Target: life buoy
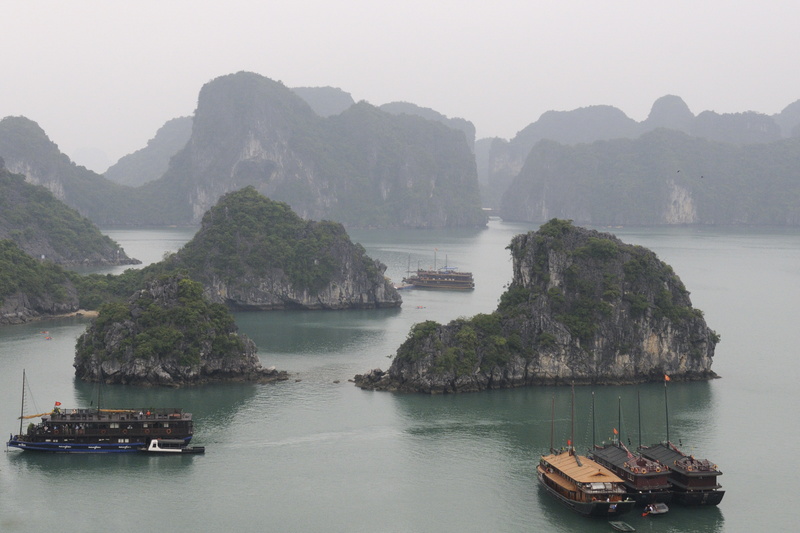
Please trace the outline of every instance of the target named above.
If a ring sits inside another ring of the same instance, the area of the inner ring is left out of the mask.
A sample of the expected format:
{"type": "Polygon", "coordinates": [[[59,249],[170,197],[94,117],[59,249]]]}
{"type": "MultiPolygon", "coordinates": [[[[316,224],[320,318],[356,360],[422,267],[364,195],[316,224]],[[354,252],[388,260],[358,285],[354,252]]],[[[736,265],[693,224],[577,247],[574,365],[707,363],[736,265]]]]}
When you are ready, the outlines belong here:
{"type": "Polygon", "coordinates": [[[122,434],[127,435],[127,431],[128,430],[124,429],[122,430],[122,434]]]}
{"type": "Polygon", "coordinates": [[[691,472],[692,471],[692,467],[691,466],[687,466],[687,471],[691,472]]]}
{"type": "Polygon", "coordinates": [[[58,435],[59,433],[59,431],[57,430],[53,430],[53,434],[58,435]]]}
{"type": "Polygon", "coordinates": [[[714,463],[713,468],[716,472],[717,468],[717,465],[715,464],[714,463]]]}
{"type": "Polygon", "coordinates": [[[655,471],[657,472],[661,472],[661,471],[660,467],[656,467],[655,471]]]}
{"type": "Polygon", "coordinates": [[[148,429],[146,429],[144,430],[145,434],[149,434],[150,432],[150,430],[148,429]]]}
{"type": "Polygon", "coordinates": [[[167,434],[171,434],[172,432],[172,430],[171,429],[167,429],[166,432],[167,434]]]}
{"type": "Polygon", "coordinates": [[[106,431],[105,429],[101,429],[100,432],[100,434],[104,435],[105,433],[106,435],[106,431]]]}

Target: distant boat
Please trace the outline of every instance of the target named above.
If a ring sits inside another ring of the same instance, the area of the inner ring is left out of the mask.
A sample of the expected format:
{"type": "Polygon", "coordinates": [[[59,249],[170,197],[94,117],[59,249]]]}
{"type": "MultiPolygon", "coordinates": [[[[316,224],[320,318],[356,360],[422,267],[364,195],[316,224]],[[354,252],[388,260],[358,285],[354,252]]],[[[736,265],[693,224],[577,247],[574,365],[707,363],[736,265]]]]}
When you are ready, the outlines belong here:
{"type": "Polygon", "coordinates": [[[648,446],[640,446],[640,452],[644,457],[661,462],[670,468],[669,481],[672,487],[674,501],[686,505],[718,505],[723,498],[725,491],[721,490],[721,486],[716,479],[723,474],[715,464],[706,459],[698,459],[681,451],[677,446],[670,441],[669,432],[669,421],[667,397],[667,382],[670,378],[665,375],[664,384],[666,424],[666,442],[648,446]]]}
{"type": "Polygon", "coordinates": [[[403,278],[403,289],[412,286],[415,288],[449,290],[473,290],[475,286],[473,276],[471,272],[460,272],[454,267],[447,266],[447,260],[444,267],[440,268],[436,268],[436,255],[434,252],[434,268],[429,270],[419,269],[415,272],[409,271],[409,276],[403,278]]]}
{"type": "Polygon", "coordinates": [[[52,411],[33,415],[24,415],[26,381],[24,372],[19,434],[10,436],[7,446],[29,451],[63,453],[122,453],[139,452],[150,445],[153,440],[166,439],[187,446],[193,435],[192,415],[177,408],[105,409],[67,409],[60,407],[60,402],[56,402],[52,411]],[[41,417],[38,423],[31,422],[23,432],[23,421],[41,417]]]}
{"type": "MultiPolygon", "coordinates": [[[[627,495],[623,480],[606,468],[586,457],[576,454],[571,439],[566,450],[556,454],[552,448],[552,421],[551,423],[551,454],[541,456],[537,471],[540,482],[547,491],[568,507],[582,515],[588,516],[615,517],[631,511],[636,502],[627,495]]],[[[573,429],[572,433],[574,436],[574,390],[572,411],[573,429]]]]}

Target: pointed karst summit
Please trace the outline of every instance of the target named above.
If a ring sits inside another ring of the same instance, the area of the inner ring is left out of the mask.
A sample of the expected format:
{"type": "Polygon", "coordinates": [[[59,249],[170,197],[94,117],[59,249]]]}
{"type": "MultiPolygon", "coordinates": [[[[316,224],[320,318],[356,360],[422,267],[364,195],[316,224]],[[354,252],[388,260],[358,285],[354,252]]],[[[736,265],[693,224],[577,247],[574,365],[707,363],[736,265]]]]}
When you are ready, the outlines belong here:
{"type": "Polygon", "coordinates": [[[402,299],[390,281],[384,277],[385,265],[369,257],[362,246],[352,242],[341,224],[327,221],[318,222],[302,220],[286,203],[271,201],[249,186],[227,194],[203,216],[202,226],[194,238],[175,254],[152,268],[167,271],[185,270],[194,279],[204,284],[206,296],[212,301],[222,303],[235,310],[324,309],[369,309],[401,306],[402,299]]]}
{"type": "Polygon", "coordinates": [[[719,336],[707,326],[701,311],[692,307],[688,292],[674,271],[646,248],[626,244],[611,235],[577,227],[568,221],[553,219],[536,231],[514,237],[509,247],[513,258],[513,280],[495,312],[441,325],[431,321],[416,324],[398,350],[388,372],[377,370],[355,377],[356,385],[368,389],[434,393],[457,392],[547,384],[622,384],[662,380],[665,373],[678,380],[703,380],[717,377],[710,367],[719,336]]]}
{"type": "Polygon", "coordinates": [[[353,105],[340,114],[323,119],[303,99],[283,84],[253,73],[241,72],[214,79],[201,88],[191,136],[185,147],[171,159],[164,177],[143,187],[173,200],[169,209],[157,222],[164,224],[198,223],[205,212],[224,194],[251,185],[270,199],[286,202],[304,219],[334,220],[351,227],[473,227],[486,225],[486,214],[482,211],[474,158],[463,134],[436,122],[411,115],[394,116],[364,102],[353,105]]]}
{"type": "Polygon", "coordinates": [[[183,275],[164,275],[150,281],[145,288],[136,291],[127,303],[112,303],[102,306],[98,316],[77,342],[74,364],[76,376],[84,381],[147,385],[184,385],[226,380],[258,381],[263,382],[287,379],[287,373],[261,367],[254,342],[244,335],[239,335],[232,314],[223,305],[210,303],[202,296],[203,286],[183,275]]]}

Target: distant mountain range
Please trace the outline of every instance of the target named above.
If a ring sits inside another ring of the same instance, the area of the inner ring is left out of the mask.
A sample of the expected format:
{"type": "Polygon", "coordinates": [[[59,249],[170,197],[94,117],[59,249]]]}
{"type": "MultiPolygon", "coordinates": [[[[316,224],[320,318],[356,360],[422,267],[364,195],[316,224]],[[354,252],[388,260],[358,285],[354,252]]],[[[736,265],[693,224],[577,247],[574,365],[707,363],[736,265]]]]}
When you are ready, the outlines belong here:
{"type": "MultiPolygon", "coordinates": [[[[195,116],[174,119],[163,126],[145,148],[122,158],[102,176],[72,163],[35,123],[23,117],[8,117],[0,121],[0,153],[11,171],[24,174],[30,182],[46,186],[60,199],[100,226],[198,225],[201,217],[223,194],[249,186],[273,200],[284,201],[303,218],[336,220],[350,227],[399,227],[428,228],[480,226],[487,220],[480,206],[492,207],[503,216],[520,220],[546,220],[553,216],[579,220],[600,220],[584,211],[571,211],[566,207],[582,205],[587,183],[599,188],[612,177],[600,177],[601,168],[581,169],[583,189],[574,189],[575,198],[556,207],[552,200],[558,178],[543,176],[537,162],[548,151],[591,153],[626,179],[625,199],[644,206],[628,190],[647,189],[655,171],[643,162],[647,158],[618,153],[620,139],[635,140],[660,128],[681,133],[689,140],[666,148],[652,145],[654,137],[625,146],[655,150],[668,149],[677,162],[698,160],[696,152],[712,145],[714,154],[735,153],[741,165],[729,172],[717,166],[716,179],[735,181],[743,185],[742,195],[756,189],[757,175],[745,176],[743,170],[763,165],[747,157],[760,157],[759,150],[745,147],[777,144],[768,150],[792,158],[790,139],[800,136],[800,99],[773,116],[752,112],[720,114],[708,110],[695,115],[680,97],[668,95],[656,100],[647,119],[637,122],[615,107],[600,105],[568,111],[548,111],[510,140],[494,138],[476,140],[473,123],[406,102],[395,102],[376,107],[362,101],[356,103],[348,92],[332,87],[303,87],[291,89],[257,74],[242,72],[214,79],[201,89],[195,116]],[[535,191],[545,181],[548,190],[535,191]],[[691,152],[680,154],[678,144],[691,152]]],[[[756,215],[757,206],[732,218],[715,211],[714,223],[739,223],[743,217],[755,221],[768,219],[791,224],[794,216],[769,206],[771,216],[756,215]]],[[[691,214],[644,217],[659,223],[705,223],[706,209],[691,214]]],[[[623,203],[617,219],[636,220],[643,218],[628,211],[637,206],[623,203]]],[[[776,186],[789,186],[789,168],[775,178],[776,186]]]]}
{"type": "Polygon", "coordinates": [[[618,139],[571,146],[543,140],[532,149],[522,169],[503,196],[499,214],[505,220],[544,222],[554,217],[571,219],[580,224],[599,225],[729,224],[768,225],[800,225],[800,136],[767,143],[742,145],[712,141],[672,130],[658,129],[634,139],[618,139]]]}
{"type": "MultiPolygon", "coordinates": [[[[289,203],[304,219],[331,219],[355,227],[412,227],[425,228],[485,226],[486,216],[482,210],[474,159],[464,134],[438,123],[408,114],[393,115],[361,101],[340,114],[326,118],[316,114],[304,100],[283,85],[253,73],[242,72],[214,79],[201,90],[189,140],[170,160],[162,177],[135,188],[121,186],[71,162],[32,120],[11,116],[0,122],[0,152],[11,170],[25,174],[30,181],[44,185],[65,202],[99,225],[195,225],[221,195],[250,185],[269,198],[289,203]]],[[[161,141],[153,141],[150,152],[164,154],[161,141]]],[[[153,177],[152,170],[138,170],[140,182],[153,177]]],[[[127,164],[126,160],[111,169],[113,175],[127,164]]],[[[164,158],[159,162],[139,167],[157,168],[164,158]]]]}
{"type": "Polygon", "coordinates": [[[512,182],[520,172],[532,148],[543,139],[569,145],[624,138],[633,139],[659,128],[664,128],[683,132],[695,137],[737,145],[757,144],[774,142],[784,138],[800,135],[800,100],[788,106],[779,114],[771,116],[754,112],[719,114],[712,111],[705,111],[695,116],[680,97],[668,95],[656,100],[647,119],[641,122],[637,122],[613,106],[592,106],[569,111],[547,111],[539,119],[522,130],[511,140],[491,139],[484,164],[478,167],[481,174],[481,182],[490,184],[485,188],[484,203],[499,208],[500,200],[512,182]]]}
{"type": "Polygon", "coordinates": [[[103,177],[120,184],[136,187],[160,178],[166,172],[170,159],[185,146],[191,136],[193,122],[191,117],[180,117],[171,120],[164,124],[156,133],[155,137],[148,142],[147,146],[131,154],[125,156],[106,170],[103,177]]]}

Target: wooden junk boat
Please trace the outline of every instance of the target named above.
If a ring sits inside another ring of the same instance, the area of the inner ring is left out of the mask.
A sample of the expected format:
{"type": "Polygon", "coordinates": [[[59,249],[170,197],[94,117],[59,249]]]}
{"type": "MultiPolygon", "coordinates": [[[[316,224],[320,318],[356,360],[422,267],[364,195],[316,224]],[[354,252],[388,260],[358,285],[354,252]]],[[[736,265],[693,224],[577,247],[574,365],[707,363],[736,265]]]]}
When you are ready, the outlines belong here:
{"type": "Polygon", "coordinates": [[[412,286],[415,288],[449,290],[473,290],[475,286],[473,276],[471,272],[460,272],[454,267],[448,267],[447,264],[441,268],[436,268],[436,256],[434,253],[434,268],[430,270],[419,269],[415,272],[409,271],[409,275],[402,280],[404,287],[412,286]]]}
{"type": "MultiPolygon", "coordinates": [[[[571,439],[566,450],[556,453],[553,449],[553,422],[551,422],[551,454],[541,456],[537,471],[540,483],[547,491],[568,507],[585,516],[614,517],[627,513],[633,508],[635,501],[627,495],[623,480],[606,468],[586,457],[576,454],[571,439]]],[[[572,394],[572,434],[574,437],[574,388],[572,394]]],[[[554,400],[552,419],[554,421],[554,400]]]]}
{"type": "Polygon", "coordinates": [[[539,481],[551,494],[568,507],[585,516],[613,517],[628,513],[636,502],[628,496],[622,480],[612,472],[592,460],[576,454],[570,446],[566,451],[558,454],[543,455],[537,468],[539,481]]]}
{"type": "Polygon", "coordinates": [[[724,493],[717,479],[722,473],[715,464],[706,459],[697,459],[693,456],[686,454],[670,441],[669,430],[669,417],[667,387],[669,376],[665,374],[664,380],[666,435],[666,441],[650,446],[640,446],[639,450],[643,457],[659,462],[668,466],[670,470],[669,480],[673,494],[673,501],[686,505],[718,505],[723,498],[724,493]]]}
{"type": "Polygon", "coordinates": [[[21,410],[19,434],[10,436],[7,446],[27,451],[70,453],[115,453],[140,452],[142,448],[148,448],[153,440],[164,439],[181,442],[183,446],[187,446],[193,435],[192,415],[178,408],[106,409],[63,409],[57,401],[53,411],[27,416],[23,414],[24,406],[25,376],[23,372],[23,406],[21,410]],[[41,418],[38,423],[30,422],[23,432],[23,421],[41,418]]]}
{"type": "Polygon", "coordinates": [[[645,505],[653,503],[669,503],[672,498],[671,486],[669,481],[670,471],[665,465],[656,460],[632,453],[620,442],[603,446],[597,446],[592,450],[591,458],[599,464],[609,469],[621,478],[628,494],[640,505],[645,505]]]}
{"type": "MultiPolygon", "coordinates": [[[[670,502],[672,498],[671,484],[669,480],[670,472],[666,465],[658,461],[645,457],[639,453],[632,453],[620,440],[622,423],[621,410],[621,405],[618,409],[619,429],[614,428],[615,438],[613,442],[602,446],[594,445],[590,457],[595,461],[613,472],[622,479],[628,493],[638,505],[665,504],[670,502]]],[[[594,411],[594,394],[593,396],[593,413],[594,411]]],[[[641,429],[641,420],[639,425],[641,429]]]]}
{"type": "Polygon", "coordinates": [[[670,466],[670,472],[669,481],[672,487],[674,501],[686,505],[718,505],[723,498],[724,492],[717,480],[718,475],[723,475],[716,465],[705,459],[698,459],[690,455],[687,455],[671,442],[667,442],[654,445],[641,447],[642,455],[670,466]]]}

